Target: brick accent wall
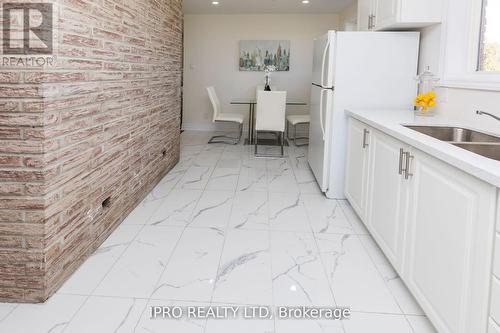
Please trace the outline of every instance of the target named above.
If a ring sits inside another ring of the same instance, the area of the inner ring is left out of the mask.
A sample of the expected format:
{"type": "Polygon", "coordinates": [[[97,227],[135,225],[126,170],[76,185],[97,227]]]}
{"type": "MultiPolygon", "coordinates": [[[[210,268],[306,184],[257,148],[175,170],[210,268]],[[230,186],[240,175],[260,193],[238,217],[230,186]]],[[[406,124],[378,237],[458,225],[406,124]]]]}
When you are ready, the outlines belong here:
{"type": "Polygon", "coordinates": [[[0,62],[0,301],[42,302],[55,292],[62,284],[109,235],[171,168],[179,161],[180,89],[182,65],[182,23],[181,0],[55,0],[55,60],[53,66],[40,67],[0,62]]]}

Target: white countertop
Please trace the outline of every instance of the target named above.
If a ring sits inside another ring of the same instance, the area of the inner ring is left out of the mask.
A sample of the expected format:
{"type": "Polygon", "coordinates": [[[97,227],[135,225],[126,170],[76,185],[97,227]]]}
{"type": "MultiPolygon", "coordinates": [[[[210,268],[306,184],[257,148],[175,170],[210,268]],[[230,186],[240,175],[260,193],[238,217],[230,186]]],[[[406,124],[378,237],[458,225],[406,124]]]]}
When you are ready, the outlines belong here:
{"type": "Polygon", "coordinates": [[[416,116],[413,111],[403,110],[346,110],[348,115],[366,124],[437,158],[462,170],[488,183],[500,188],[500,161],[496,161],[476,154],[426,135],[412,130],[405,127],[402,125],[423,125],[446,126],[458,127],[475,130],[498,136],[498,134],[489,132],[477,127],[472,127],[468,124],[440,116],[416,116]]]}

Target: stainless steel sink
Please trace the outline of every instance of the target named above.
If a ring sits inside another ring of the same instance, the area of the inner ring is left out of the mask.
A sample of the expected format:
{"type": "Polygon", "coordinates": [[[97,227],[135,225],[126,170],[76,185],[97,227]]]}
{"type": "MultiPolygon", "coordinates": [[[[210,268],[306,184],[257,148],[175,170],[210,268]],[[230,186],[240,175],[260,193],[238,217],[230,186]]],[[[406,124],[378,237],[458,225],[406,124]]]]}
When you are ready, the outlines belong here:
{"type": "Polygon", "coordinates": [[[483,156],[492,159],[499,161],[500,161],[500,144],[487,144],[473,143],[475,144],[468,143],[470,144],[462,143],[454,143],[455,146],[465,149],[469,151],[483,156]]]}
{"type": "Polygon", "coordinates": [[[462,128],[454,127],[430,126],[404,126],[408,128],[446,142],[461,143],[500,143],[500,137],[490,135],[480,132],[472,130],[462,128]]]}
{"type": "Polygon", "coordinates": [[[427,135],[442,141],[448,142],[458,147],[494,160],[500,161],[500,137],[494,136],[484,133],[468,129],[456,127],[434,126],[415,126],[404,126],[408,128],[427,135]]]}

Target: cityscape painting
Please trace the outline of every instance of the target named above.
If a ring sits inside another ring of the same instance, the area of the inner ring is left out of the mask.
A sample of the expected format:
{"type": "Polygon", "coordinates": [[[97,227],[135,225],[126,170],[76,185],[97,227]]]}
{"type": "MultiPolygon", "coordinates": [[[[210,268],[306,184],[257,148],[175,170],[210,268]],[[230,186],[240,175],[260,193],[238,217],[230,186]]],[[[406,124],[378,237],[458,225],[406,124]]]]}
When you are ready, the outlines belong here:
{"type": "Polygon", "coordinates": [[[240,54],[239,65],[240,71],[264,71],[267,66],[275,66],[276,71],[290,71],[290,41],[280,40],[282,41],[270,40],[255,41],[251,40],[245,40],[240,42],[240,54]]]}

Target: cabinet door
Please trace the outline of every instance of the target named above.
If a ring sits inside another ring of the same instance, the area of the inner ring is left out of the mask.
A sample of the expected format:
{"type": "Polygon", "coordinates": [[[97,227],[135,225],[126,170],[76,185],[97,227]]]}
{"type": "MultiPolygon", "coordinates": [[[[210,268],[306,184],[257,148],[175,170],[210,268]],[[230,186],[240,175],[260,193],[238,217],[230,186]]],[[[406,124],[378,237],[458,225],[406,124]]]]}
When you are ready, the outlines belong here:
{"type": "Polygon", "coordinates": [[[347,198],[356,212],[361,218],[363,221],[365,214],[365,207],[367,183],[367,177],[369,138],[369,128],[364,124],[350,117],[349,121],[346,166],[346,183],[345,194],[347,198]]]}
{"type": "Polygon", "coordinates": [[[370,11],[372,10],[371,5],[372,0],[358,0],[358,31],[368,31],[369,29],[369,19],[372,12],[370,11]]]}
{"type": "Polygon", "coordinates": [[[407,222],[405,269],[403,275],[408,286],[433,322],[439,332],[461,333],[482,332],[487,331],[488,296],[491,276],[495,211],[495,188],[465,173],[424,153],[415,150],[410,171],[413,175],[409,181],[409,208],[407,222]]]}
{"type": "Polygon", "coordinates": [[[407,146],[389,136],[375,130],[371,137],[371,149],[369,179],[369,190],[368,199],[369,205],[367,216],[368,228],[377,242],[393,265],[399,271],[401,268],[401,264],[403,253],[403,240],[405,229],[405,210],[407,189],[405,185],[404,177],[399,172],[400,167],[401,149],[407,150],[407,146]]]}
{"type": "Polygon", "coordinates": [[[392,24],[396,23],[398,20],[398,4],[400,0],[374,0],[374,11],[375,19],[374,21],[375,29],[379,29],[392,24]]]}
{"type": "Polygon", "coordinates": [[[406,24],[408,26],[424,26],[429,25],[435,23],[439,23],[442,21],[443,7],[443,0],[400,0],[400,5],[398,14],[399,21],[406,24]],[[424,24],[411,24],[413,23],[417,23],[419,22],[424,24]]]}

